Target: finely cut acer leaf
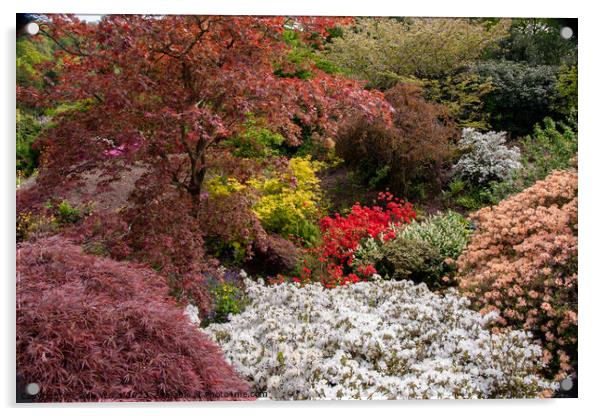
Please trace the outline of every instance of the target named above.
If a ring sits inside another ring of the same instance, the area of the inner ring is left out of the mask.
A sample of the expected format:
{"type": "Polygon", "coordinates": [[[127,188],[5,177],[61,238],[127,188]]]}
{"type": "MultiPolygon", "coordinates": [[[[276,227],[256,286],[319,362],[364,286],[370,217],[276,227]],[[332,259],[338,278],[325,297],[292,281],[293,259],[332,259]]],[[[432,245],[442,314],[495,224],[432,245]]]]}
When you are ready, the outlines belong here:
{"type": "Polygon", "coordinates": [[[147,267],[85,254],[78,246],[59,236],[21,245],[17,253],[17,337],[16,342],[17,374],[24,383],[37,383],[41,389],[36,399],[45,402],[95,401],[150,401],[251,399],[249,387],[224,360],[220,349],[189,322],[182,309],[168,295],[168,289],[165,280],[147,267]]]}

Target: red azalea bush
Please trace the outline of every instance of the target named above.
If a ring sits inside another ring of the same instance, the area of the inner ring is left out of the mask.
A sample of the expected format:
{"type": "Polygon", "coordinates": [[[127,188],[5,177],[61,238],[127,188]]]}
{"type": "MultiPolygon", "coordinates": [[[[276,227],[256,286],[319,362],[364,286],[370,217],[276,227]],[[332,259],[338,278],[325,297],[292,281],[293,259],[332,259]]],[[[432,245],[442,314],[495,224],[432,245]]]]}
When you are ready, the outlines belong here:
{"type": "Polygon", "coordinates": [[[182,310],[168,297],[168,287],[163,279],[147,267],[85,254],[79,247],[61,237],[53,237],[22,245],[17,252],[17,301],[16,344],[17,374],[24,383],[36,382],[42,388],[35,399],[43,402],[146,400],[158,401],[231,399],[248,397],[249,387],[224,360],[222,352],[189,322],[182,310]]]}
{"type": "Polygon", "coordinates": [[[319,280],[327,287],[333,287],[349,283],[355,283],[370,276],[376,272],[373,266],[367,264],[362,271],[363,277],[351,272],[354,253],[363,238],[376,237],[382,234],[383,239],[387,240],[395,237],[395,231],[392,226],[402,223],[407,223],[416,218],[416,214],[411,203],[407,203],[387,192],[378,194],[378,202],[382,204],[370,207],[355,204],[348,215],[344,216],[337,213],[334,217],[325,217],[321,219],[320,224],[322,235],[322,242],[318,247],[308,250],[309,257],[315,257],[317,261],[312,265],[305,264],[299,276],[292,281],[312,281],[319,280]]]}
{"type": "Polygon", "coordinates": [[[556,171],[526,190],[503,201],[497,206],[484,208],[471,216],[476,225],[477,229],[465,251],[457,260],[460,289],[483,311],[496,310],[501,314],[498,322],[501,327],[517,327],[530,331],[541,340],[544,350],[544,357],[551,375],[561,379],[574,370],[577,360],[577,194],[578,179],[576,171],[556,171]]]}
{"type": "Polygon", "coordinates": [[[368,237],[375,237],[386,231],[384,239],[392,238],[395,234],[391,228],[392,224],[405,222],[409,223],[416,216],[410,203],[405,203],[389,193],[379,193],[378,200],[383,203],[384,207],[378,206],[368,207],[355,204],[352,208],[350,214],[344,217],[337,213],[334,217],[325,217],[319,222],[323,236],[322,253],[324,258],[336,258],[342,264],[351,265],[351,258],[361,239],[368,237]]]}

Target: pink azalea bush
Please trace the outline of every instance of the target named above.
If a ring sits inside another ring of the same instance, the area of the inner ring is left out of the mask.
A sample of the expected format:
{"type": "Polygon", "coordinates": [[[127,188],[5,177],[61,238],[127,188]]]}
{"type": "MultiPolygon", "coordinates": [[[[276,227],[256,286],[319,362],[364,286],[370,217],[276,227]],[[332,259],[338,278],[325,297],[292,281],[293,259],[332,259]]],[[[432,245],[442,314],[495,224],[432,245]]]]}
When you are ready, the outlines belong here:
{"type": "Polygon", "coordinates": [[[538,337],[544,348],[544,358],[551,372],[560,380],[575,370],[577,356],[577,171],[556,171],[526,190],[503,201],[497,206],[484,208],[471,216],[478,228],[467,248],[457,261],[460,290],[484,311],[499,310],[500,316],[497,322],[499,327],[516,327],[530,331],[538,337]]]}

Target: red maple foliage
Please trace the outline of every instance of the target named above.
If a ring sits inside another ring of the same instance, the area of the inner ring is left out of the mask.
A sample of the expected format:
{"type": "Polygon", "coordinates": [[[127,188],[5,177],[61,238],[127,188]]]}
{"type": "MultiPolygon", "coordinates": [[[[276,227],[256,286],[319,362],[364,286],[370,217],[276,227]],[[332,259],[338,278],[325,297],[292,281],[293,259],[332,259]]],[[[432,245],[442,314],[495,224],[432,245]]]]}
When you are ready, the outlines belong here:
{"type": "Polygon", "coordinates": [[[192,325],[169,296],[166,282],[146,267],[85,254],[81,249],[64,238],[58,236],[23,244],[17,251],[17,331],[16,336],[17,374],[24,383],[36,382],[42,388],[36,399],[44,402],[118,400],[150,400],[157,401],[250,399],[249,387],[225,361],[219,348],[192,325]]]}
{"type": "Polygon", "coordinates": [[[70,15],[51,15],[49,25],[42,25],[42,33],[58,43],[55,59],[47,66],[61,68],[57,79],[48,79],[44,91],[19,89],[19,98],[44,106],[78,103],[78,110],[63,112],[55,118],[55,127],[46,130],[38,145],[43,148],[42,167],[39,180],[48,184],[64,184],[79,173],[93,167],[101,167],[109,174],[138,160],[156,170],[197,199],[208,167],[208,155],[219,141],[239,131],[249,113],[265,119],[271,128],[281,133],[292,145],[299,144],[302,128],[299,124],[317,126],[323,135],[333,135],[338,124],[351,107],[373,116],[387,116],[390,108],[379,91],[366,91],[361,83],[336,75],[330,75],[313,66],[311,79],[285,78],[276,75],[273,68],[286,62],[289,48],[281,36],[285,27],[296,27],[303,34],[302,38],[315,43],[331,26],[348,23],[349,19],[240,16],[173,16],[107,15],[96,25],[87,24],[70,15]],[[126,162],[115,164],[115,158],[126,162]]]}

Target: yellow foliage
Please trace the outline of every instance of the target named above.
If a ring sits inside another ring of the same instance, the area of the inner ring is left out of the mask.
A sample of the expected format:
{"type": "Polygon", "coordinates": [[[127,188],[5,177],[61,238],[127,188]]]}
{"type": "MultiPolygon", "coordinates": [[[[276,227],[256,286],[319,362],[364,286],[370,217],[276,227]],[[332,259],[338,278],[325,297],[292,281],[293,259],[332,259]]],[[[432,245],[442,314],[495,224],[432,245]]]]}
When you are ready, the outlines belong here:
{"type": "Polygon", "coordinates": [[[28,240],[29,238],[48,233],[51,233],[59,229],[59,224],[54,215],[34,214],[28,211],[23,211],[17,216],[16,227],[16,235],[18,241],[28,240]]]}
{"type": "Polygon", "coordinates": [[[207,181],[207,190],[211,197],[227,196],[235,192],[241,191],[245,189],[245,185],[241,184],[237,179],[230,177],[227,178],[223,176],[217,176],[207,181]]]}
{"type": "Polygon", "coordinates": [[[321,213],[319,204],[321,197],[321,191],[319,185],[320,181],[315,172],[323,167],[323,163],[311,161],[310,157],[301,158],[297,157],[289,161],[290,171],[280,178],[253,179],[248,184],[261,192],[261,197],[253,209],[266,230],[278,233],[284,236],[293,235],[300,237],[311,243],[316,241],[318,234],[318,230],[315,224],[321,213]]]}
{"type": "Polygon", "coordinates": [[[224,197],[236,192],[244,191],[249,192],[254,191],[259,194],[259,198],[253,207],[253,211],[257,216],[266,230],[287,237],[293,235],[301,238],[310,243],[316,242],[319,232],[316,223],[322,213],[320,202],[322,194],[316,172],[325,166],[323,162],[313,161],[308,157],[295,157],[289,160],[289,169],[281,174],[256,177],[250,179],[244,184],[231,177],[218,176],[211,179],[207,182],[207,189],[211,197],[224,197]]]}

